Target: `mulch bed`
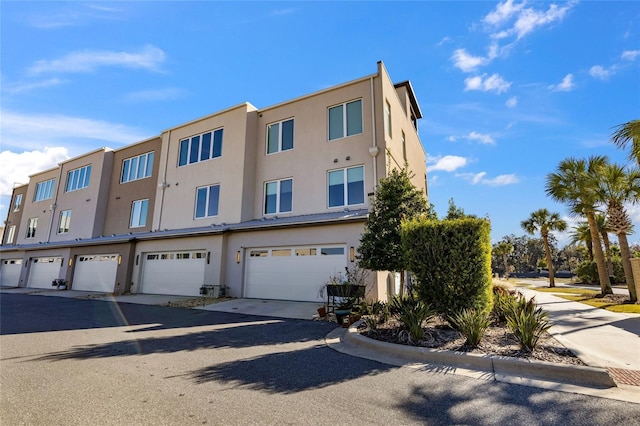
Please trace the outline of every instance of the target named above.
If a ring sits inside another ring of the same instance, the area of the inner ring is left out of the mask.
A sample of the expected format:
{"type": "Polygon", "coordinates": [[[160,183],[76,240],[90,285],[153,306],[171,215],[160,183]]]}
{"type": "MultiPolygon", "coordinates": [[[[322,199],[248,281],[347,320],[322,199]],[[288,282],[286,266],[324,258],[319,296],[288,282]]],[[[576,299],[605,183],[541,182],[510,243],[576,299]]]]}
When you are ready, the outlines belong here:
{"type": "Polygon", "coordinates": [[[472,348],[465,345],[465,338],[459,333],[450,327],[446,321],[439,319],[435,319],[430,321],[424,329],[425,333],[423,339],[417,342],[412,342],[409,335],[398,321],[391,320],[384,324],[379,325],[377,329],[373,330],[367,327],[364,323],[359,327],[359,331],[362,335],[373,339],[390,343],[454,351],[512,357],[575,365],[585,365],[582,361],[549,334],[545,333],[540,339],[536,348],[531,352],[523,350],[513,335],[504,324],[493,324],[487,331],[478,347],[472,348]]]}

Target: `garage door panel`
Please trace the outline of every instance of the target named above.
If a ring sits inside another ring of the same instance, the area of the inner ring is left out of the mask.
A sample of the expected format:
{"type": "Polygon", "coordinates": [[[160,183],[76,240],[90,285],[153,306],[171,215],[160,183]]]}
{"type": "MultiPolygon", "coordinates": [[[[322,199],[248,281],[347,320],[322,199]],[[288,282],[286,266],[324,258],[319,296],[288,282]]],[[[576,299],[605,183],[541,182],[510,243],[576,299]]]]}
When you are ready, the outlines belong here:
{"type": "Polygon", "coordinates": [[[74,290],[105,292],[110,293],[114,291],[118,264],[117,263],[118,254],[100,255],[88,255],[77,256],[72,288],[74,290]]]}
{"type": "Polygon", "coordinates": [[[42,288],[51,289],[53,280],[59,277],[60,270],[62,263],[62,257],[44,257],[42,258],[33,258],[31,261],[27,286],[31,288],[42,288]]]}
{"type": "Polygon", "coordinates": [[[20,275],[22,268],[22,259],[4,259],[0,265],[0,284],[4,286],[19,286],[19,281],[20,275]]]}
{"type": "Polygon", "coordinates": [[[289,250],[280,248],[252,249],[247,250],[248,257],[245,275],[245,297],[267,299],[276,299],[320,302],[324,300],[319,291],[328,281],[330,276],[345,272],[346,262],[345,247],[331,247],[335,250],[326,251],[314,246],[303,246],[291,248],[291,256],[284,256],[272,255],[275,253],[280,254],[289,250]],[[321,255],[320,252],[337,253],[332,255],[321,255]],[[295,253],[301,253],[314,254],[296,256],[295,253]]]}
{"type": "Polygon", "coordinates": [[[204,284],[205,262],[205,252],[200,250],[190,251],[151,253],[144,254],[141,292],[149,294],[159,294],[193,296],[199,296],[200,287],[204,284]]]}

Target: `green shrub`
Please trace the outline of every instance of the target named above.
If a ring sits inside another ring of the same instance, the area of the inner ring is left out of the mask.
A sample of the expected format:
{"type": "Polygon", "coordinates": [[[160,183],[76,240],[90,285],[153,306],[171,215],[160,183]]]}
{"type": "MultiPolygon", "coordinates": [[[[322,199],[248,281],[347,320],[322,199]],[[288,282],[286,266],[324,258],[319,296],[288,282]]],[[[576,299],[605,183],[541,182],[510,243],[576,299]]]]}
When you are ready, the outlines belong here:
{"type": "Polygon", "coordinates": [[[495,285],[497,286],[493,286],[493,311],[496,317],[499,322],[505,322],[507,315],[511,310],[514,302],[516,298],[515,291],[509,289],[503,286],[499,286],[495,285]]]}
{"type": "Polygon", "coordinates": [[[423,324],[435,316],[435,313],[431,307],[423,301],[410,296],[402,298],[396,296],[389,302],[389,310],[392,315],[401,322],[409,333],[411,338],[415,342],[421,340],[424,335],[423,324]]]}
{"type": "Polygon", "coordinates": [[[402,228],[402,240],[409,268],[417,278],[415,289],[420,298],[431,304],[437,312],[447,317],[468,308],[487,313],[492,308],[490,223],[484,219],[470,218],[439,221],[419,218],[411,221],[404,222],[402,228]]]}
{"type": "Polygon", "coordinates": [[[489,326],[491,322],[488,312],[478,311],[471,309],[466,309],[453,315],[450,320],[455,329],[463,335],[466,339],[465,344],[475,347],[479,344],[486,330],[489,326]]]}
{"type": "Polygon", "coordinates": [[[543,333],[549,330],[551,326],[547,318],[548,314],[539,307],[537,307],[533,297],[527,301],[525,297],[521,295],[513,301],[511,309],[507,314],[507,325],[510,330],[515,336],[524,350],[532,351],[543,333]]]}
{"type": "Polygon", "coordinates": [[[578,278],[582,283],[598,283],[599,281],[597,266],[595,262],[586,260],[579,264],[575,271],[578,278]]]}

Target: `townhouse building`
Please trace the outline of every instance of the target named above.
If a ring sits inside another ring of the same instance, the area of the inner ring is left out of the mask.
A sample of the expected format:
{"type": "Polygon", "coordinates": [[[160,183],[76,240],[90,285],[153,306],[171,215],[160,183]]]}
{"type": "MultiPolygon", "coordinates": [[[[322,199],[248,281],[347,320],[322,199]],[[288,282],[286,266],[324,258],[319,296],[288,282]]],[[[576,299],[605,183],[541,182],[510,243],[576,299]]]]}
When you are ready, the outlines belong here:
{"type": "MultiPolygon", "coordinates": [[[[61,163],[57,168],[32,175],[28,184],[15,188],[0,251],[0,279],[3,285],[51,289],[52,279],[66,279],[72,289],[106,292],[199,295],[201,286],[225,286],[232,297],[317,301],[323,300],[319,291],[330,277],[354,265],[358,246],[377,183],[391,168],[409,166],[414,184],[427,194],[425,153],[418,135],[417,122],[423,116],[409,81],[393,84],[382,62],[377,63],[377,73],[262,109],[243,103],[163,131],[159,136],[115,150],[101,149],[61,163]]],[[[367,298],[385,300],[393,290],[394,275],[387,272],[372,272],[369,277],[367,298]]]]}

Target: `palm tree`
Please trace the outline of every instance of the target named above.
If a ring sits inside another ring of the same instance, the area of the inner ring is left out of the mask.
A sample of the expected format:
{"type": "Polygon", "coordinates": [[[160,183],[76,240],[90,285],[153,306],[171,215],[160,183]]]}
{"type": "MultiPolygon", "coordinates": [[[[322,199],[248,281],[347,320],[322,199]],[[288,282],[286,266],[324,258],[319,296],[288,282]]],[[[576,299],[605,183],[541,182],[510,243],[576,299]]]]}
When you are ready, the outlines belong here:
{"type": "Polygon", "coordinates": [[[499,256],[502,256],[504,264],[504,276],[507,280],[509,276],[508,270],[509,272],[508,265],[508,255],[514,251],[514,247],[511,243],[504,241],[500,241],[493,249],[494,253],[499,256]]]}
{"type": "Polygon", "coordinates": [[[629,202],[636,203],[640,198],[640,171],[636,169],[628,171],[616,164],[607,164],[603,169],[599,179],[598,194],[600,201],[607,206],[607,226],[618,236],[624,273],[631,301],[637,302],[640,291],[640,283],[634,283],[630,260],[631,256],[627,236],[632,232],[632,224],[624,205],[629,202]]]}
{"type": "Polygon", "coordinates": [[[611,258],[611,245],[609,235],[610,230],[607,223],[605,214],[596,214],[596,222],[597,228],[602,238],[602,241],[604,245],[604,251],[606,264],[608,273],[610,277],[614,275],[613,264],[611,258]]]}
{"type": "Polygon", "coordinates": [[[638,165],[640,165],[640,120],[633,120],[629,122],[621,124],[615,127],[615,130],[611,136],[613,143],[621,148],[626,148],[627,144],[631,141],[631,150],[628,157],[637,161],[638,165]]]}
{"type": "Polygon", "coordinates": [[[549,231],[563,231],[567,228],[567,223],[561,219],[559,213],[551,213],[545,208],[532,212],[528,219],[521,222],[521,226],[528,234],[533,235],[538,231],[542,238],[544,246],[549,274],[549,287],[555,287],[554,272],[554,268],[549,245],[549,231]]]}
{"type": "Polygon", "coordinates": [[[594,261],[593,250],[593,244],[589,226],[587,222],[581,222],[578,226],[574,227],[572,232],[570,233],[571,239],[571,244],[584,243],[587,249],[589,260],[593,262],[594,261]]]}
{"type": "Polygon", "coordinates": [[[596,191],[599,172],[607,162],[607,158],[603,156],[592,156],[588,160],[578,159],[571,157],[560,162],[556,172],[547,175],[546,190],[547,194],[557,201],[567,203],[572,214],[586,216],[593,242],[594,254],[598,272],[602,295],[613,293],[606,267],[602,246],[599,242],[599,236],[595,216],[598,199],[596,191]]]}

